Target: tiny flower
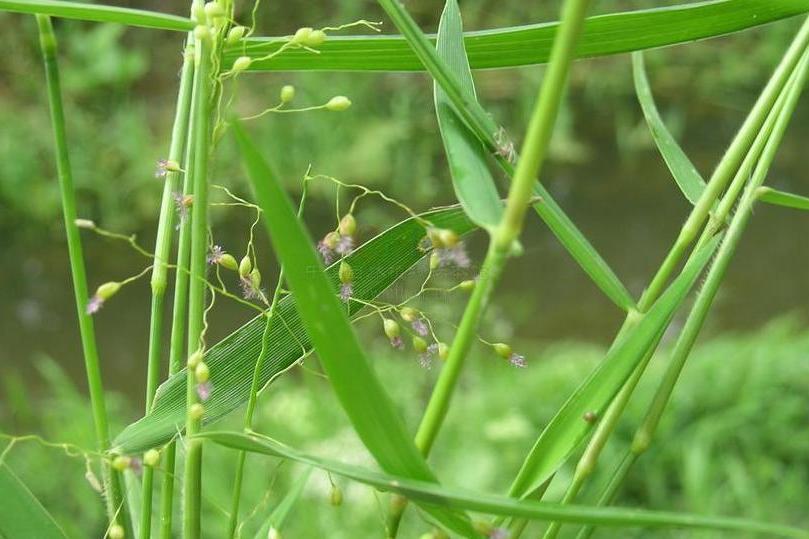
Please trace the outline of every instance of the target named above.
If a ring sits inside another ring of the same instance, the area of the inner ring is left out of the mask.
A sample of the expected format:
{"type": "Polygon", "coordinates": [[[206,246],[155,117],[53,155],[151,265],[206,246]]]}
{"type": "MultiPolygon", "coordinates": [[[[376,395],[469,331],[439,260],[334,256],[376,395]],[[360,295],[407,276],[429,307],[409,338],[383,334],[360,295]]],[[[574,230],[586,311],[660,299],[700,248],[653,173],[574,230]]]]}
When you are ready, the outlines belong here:
{"type": "Polygon", "coordinates": [[[354,245],[354,241],[352,237],[347,235],[341,235],[339,240],[336,245],[335,250],[337,253],[343,256],[349,255],[353,251],[354,245]]]}
{"type": "Polygon", "coordinates": [[[97,313],[103,305],[103,300],[97,297],[98,296],[93,296],[88,302],[86,308],[86,314],[91,315],[97,313]]]}
{"type": "Polygon", "coordinates": [[[352,103],[347,97],[343,96],[336,96],[331,98],[325,107],[328,111],[339,112],[343,111],[350,107],[352,103]]]}
{"type": "Polygon", "coordinates": [[[399,336],[390,339],[390,343],[393,348],[401,350],[404,349],[404,343],[401,337],[399,336]]]}
{"type": "Polygon", "coordinates": [[[155,449],[150,449],[144,453],[143,458],[143,464],[150,467],[154,467],[159,463],[160,455],[159,451],[155,449]]]}
{"type": "Polygon", "coordinates": [[[423,337],[425,337],[429,334],[429,330],[426,322],[424,318],[419,318],[415,320],[411,323],[412,329],[418,334],[423,337]]]}
{"type": "Polygon", "coordinates": [[[204,412],[204,405],[197,403],[191,405],[189,409],[189,415],[192,419],[197,420],[203,416],[204,412]]]}
{"type": "Polygon", "coordinates": [[[347,303],[353,295],[353,287],[352,283],[343,283],[340,288],[340,292],[339,296],[342,301],[347,303]]]}
{"type": "Polygon", "coordinates": [[[199,399],[203,402],[207,401],[210,397],[213,387],[211,381],[207,381],[203,383],[198,383],[196,386],[196,392],[199,399]]]}
{"type": "Polygon", "coordinates": [[[176,211],[180,218],[181,222],[185,220],[188,216],[189,210],[193,203],[193,195],[185,195],[179,192],[175,192],[173,196],[176,211]]]}
{"type": "Polygon", "coordinates": [[[282,103],[289,103],[294,99],[295,95],[295,87],[291,85],[285,85],[281,88],[280,95],[280,99],[282,103]]]}
{"type": "Polygon", "coordinates": [[[330,496],[330,504],[333,506],[338,506],[342,505],[343,499],[343,495],[341,489],[336,485],[332,485],[330,496]]]}
{"type": "Polygon", "coordinates": [[[437,253],[439,266],[446,266],[453,265],[460,268],[465,268],[469,267],[471,263],[463,242],[459,242],[452,246],[440,248],[434,252],[437,253]]]}
{"type": "Polygon", "coordinates": [[[246,29],[244,26],[233,26],[229,31],[226,38],[226,44],[232,46],[239,42],[243,37],[245,33],[246,29]]]}
{"type": "Polygon", "coordinates": [[[157,162],[157,165],[155,175],[156,178],[165,178],[169,172],[177,172],[181,170],[179,164],[173,160],[162,159],[157,162]]]}
{"type": "Polygon", "coordinates": [[[242,294],[244,298],[248,300],[257,299],[261,299],[261,288],[254,286],[254,281],[252,277],[252,271],[250,274],[244,277],[240,277],[239,283],[242,290],[242,294]]]}
{"type": "Polygon", "coordinates": [[[508,359],[511,364],[516,367],[522,368],[526,367],[526,363],[525,358],[523,355],[512,353],[508,359]]]}
{"type": "Polygon", "coordinates": [[[432,361],[438,351],[438,345],[434,343],[428,346],[425,351],[419,354],[419,359],[420,365],[424,368],[429,370],[432,365],[432,361]]]}
{"type": "Polygon", "coordinates": [[[143,463],[141,459],[136,457],[131,459],[130,463],[129,468],[132,472],[138,476],[142,474],[143,468],[143,463]]]}
{"type": "Polygon", "coordinates": [[[206,258],[207,264],[212,265],[219,264],[222,258],[225,254],[225,252],[220,245],[214,245],[210,250],[206,258]]]}

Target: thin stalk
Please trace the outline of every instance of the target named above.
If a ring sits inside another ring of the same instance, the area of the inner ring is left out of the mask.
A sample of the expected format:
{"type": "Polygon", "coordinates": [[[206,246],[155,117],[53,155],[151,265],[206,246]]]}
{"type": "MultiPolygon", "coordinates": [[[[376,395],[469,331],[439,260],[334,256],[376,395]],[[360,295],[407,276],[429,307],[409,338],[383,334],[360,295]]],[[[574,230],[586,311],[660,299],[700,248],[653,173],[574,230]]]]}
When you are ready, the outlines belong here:
{"type": "MultiPolygon", "coordinates": [[[[44,15],[36,15],[47,83],[47,88],[54,138],[58,177],[74,294],[94,425],[97,449],[103,452],[109,450],[110,442],[107,411],[93,321],[86,309],[88,301],[87,280],[79,229],[75,223],[77,216],[75,196],[68,147],[57,55],[57,43],[50,18],[44,15]]],[[[122,478],[120,473],[112,471],[107,460],[103,458],[101,463],[107,514],[110,523],[121,522],[126,530],[132,529],[128,511],[124,505],[121,485],[122,478]]]]}
{"type": "MultiPolygon", "coordinates": [[[[260,389],[260,375],[268,354],[269,339],[282,289],[284,278],[283,265],[280,270],[276,285],[268,312],[264,330],[262,336],[262,345],[254,367],[251,390],[243,422],[245,432],[252,429],[254,414],[260,389]]],[[[242,487],[244,469],[246,458],[246,451],[240,451],[238,457],[232,498],[228,537],[231,538],[235,537],[236,532],[242,487]]],[[[306,193],[306,184],[305,182],[298,211],[298,217],[302,217],[306,193]]]]}
{"type": "MultiPolygon", "coordinates": [[[[800,67],[800,63],[790,75],[790,79],[783,88],[735,175],[727,191],[710,217],[709,221],[692,252],[692,256],[711,238],[723,227],[731,210],[738,199],[742,188],[749,178],[750,173],[769,139],[772,129],[780,115],[800,67]]],[[[571,482],[562,500],[563,504],[572,503],[583,485],[593,473],[602,450],[615,428],[649,361],[657,346],[656,341],[611,403],[578,462],[571,482]]],[[[552,539],[557,536],[561,523],[553,522],[546,530],[544,539],[552,539]]]]}
{"type": "MultiPolygon", "coordinates": [[[[429,453],[443,422],[467,354],[476,338],[476,331],[491,295],[523,226],[524,217],[533,195],[537,177],[540,173],[553,128],[589,0],[567,0],[564,5],[559,33],[554,43],[548,68],[544,78],[527,128],[524,145],[525,152],[518,163],[509,192],[503,217],[492,234],[486,257],[476,284],[450,348],[449,355],[434,388],[415,438],[416,445],[425,456],[429,453]]],[[[395,537],[405,506],[402,499],[393,499],[388,529],[388,534],[395,537]]]]}
{"type": "MultiPolygon", "coordinates": [[[[178,240],[176,271],[175,276],[174,299],[169,357],[169,374],[172,375],[182,370],[186,347],[185,338],[185,326],[187,322],[187,316],[191,238],[190,222],[188,218],[182,218],[179,224],[180,228],[178,240]]],[[[171,441],[165,450],[164,474],[161,497],[161,516],[160,539],[171,539],[173,530],[173,505],[175,478],[176,441],[171,441]]],[[[184,176],[183,195],[191,195],[193,178],[189,170],[184,176]]],[[[189,165],[193,159],[193,146],[187,143],[185,161],[189,165]]],[[[193,42],[185,54],[193,57],[193,42]]],[[[189,131],[193,131],[193,118],[189,118],[189,131]]],[[[193,96],[190,110],[194,110],[193,96]]]]}
{"type": "MultiPolygon", "coordinates": [[[[146,415],[150,412],[159,380],[163,321],[164,302],[175,210],[175,195],[179,181],[180,171],[169,170],[166,175],[160,210],[154,251],[155,255],[151,281],[151,314],[149,336],[145,409],[146,415]]],[[[191,91],[193,79],[193,57],[185,51],[169,152],[168,160],[182,165],[182,159],[186,141],[191,101],[191,91]]],[[[154,467],[148,466],[143,469],[140,537],[145,539],[151,536],[152,500],[154,467]]]]}
{"type": "MultiPolygon", "coordinates": [[[[757,190],[762,185],[782,139],[806,80],[809,64],[809,52],[804,54],[785,90],[784,99],[762,151],[761,156],[739,202],[739,206],[731,221],[725,238],[720,246],[702,289],[699,294],[674,347],[668,366],[645,417],[634,437],[629,451],[609,482],[607,489],[599,500],[599,505],[609,503],[638,457],[647,450],[681,372],[701,330],[741,237],[751,216],[757,190]]],[[[590,527],[585,527],[578,537],[587,537],[592,531],[590,527]]],[[[730,208],[730,203],[722,205],[730,208]]]]}
{"type": "MultiPolygon", "coordinates": [[[[194,149],[192,170],[193,190],[193,199],[191,217],[191,238],[187,346],[189,354],[203,351],[203,334],[206,287],[205,278],[206,272],[208,191],[207,178],[211,131],[210,125],[212,85],[211,52],[212,39],[209,34],[195,40],[195,57],[193,127],[191,138],[194,149]]],[[[201,480],[202,442],[192,437],[200,430],[201,419],[190,412],[198,400],[195,377],[189,372],[187,387],[186,453],[184,483],[183,528],[184,538],[193,539],[200,538],[201,480]]]]}

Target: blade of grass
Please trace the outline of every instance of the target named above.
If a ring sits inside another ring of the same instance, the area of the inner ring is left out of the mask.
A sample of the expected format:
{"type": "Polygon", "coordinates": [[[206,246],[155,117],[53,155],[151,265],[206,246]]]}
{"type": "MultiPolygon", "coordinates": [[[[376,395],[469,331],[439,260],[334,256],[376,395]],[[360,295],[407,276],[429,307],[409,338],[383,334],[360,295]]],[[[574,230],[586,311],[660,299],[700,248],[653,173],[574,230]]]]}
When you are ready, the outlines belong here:
{"type": "MultiPolygon", "coordinates": [[[[729,34],[807,12],[809,8],[805,0],[717,0],[594,16],[587,19],[584,32],[576,52],[579,59],[661,47],[729,34]]],[[[332,71],[424,71],[424,65],[402,36],[330,36],[315,55],[301,49],[289,50],[271,60],[254,61],[249,69],[253,71],[327,70],[332,71]]],[[[559,22],[552,22],[464,33],[465,45],[472,69],[502,68],[547,63],[553,38],[558,28],[559,22]]],[[[285,41],[279,37],[256,37],[247,40],[246,54],[256,59],[277,51],[285,41]]],[[[227,66],[243,53],[243,44],[226,49],[227,66]]]]}
{"type": "Polygon", "coordinates": [[[774,205],[802,210],[809,210],[809,197],[778,190],[766,186],[757,189],[757,196],[759,201],[774,205]]]}
{"type": "MultiPolygon", "coordinates": [[[[297,310],[336,394],[361,440],[385,471],[430,483],[437,480],[411,440],[389,396],[377,379],[351,327],[343,306],[337,297],[334,285],[326,276],[311,240],[295,214],[290,201],[274,174],[240,125],[235,123],[234,132],[276,253],[285,269],[287,282],[296,299],[297,310]]],[[[434,507],[425,510],[451,530],[472,537],[478,536],[468,519],[461,514],[434,507]]]]}
{"type": "Polygon", "coordinates": [[[0,518],[0,536],[10,538],[22,538],[26,537],[42,539],[64,539],[68,537],[51,515],[27,487],[13,472],[5,463],[0,463],[0,518]]]}
{"type": "MultiPolygon", "coordinates": [[[[471,220],[491,233],[499,222],[503,212],[503,206],[486,162],[486,153],[480,141],[470,132],[456,112],[450,100],[439,84],[434,83],[434,97],[436,113],[456,195],[471,220]]],[[[456,1],[450,0],[446,2],[440,19],[436,47],[438,55],[455,75],[470,99],[475,100],[475,90],[471,72],[464,48],[461,15],[456,1]]]]}
{"type": "Polygon", "coordinates": [[[541,486],[557,469],[592,429],[592,424],[585,419],[588,414],[601,415],[642,358],[655,338],[667,327],[676,310],[682,303],[715,250],[719,240],[718,235],[694,257],[668,289],[627,335],[611,349],[601,363],[569,398],[541,433],[512,484],[509,493],[511,497],[524,497],[541,486]]]}
{"type": "Polygon", "coordinates": [[[313,467],[307,467],[305,471],[299,476],[292,486],[286,493],[281,501],[276,505],[263,524],[255,534],[254,539],[268,539],[271,528],[280,529],[283,523],[293,508],[300,498],[312,472],[313,467]]]}
{"type": "Polygon", "coordinates": [[[656,144],[678,186],[685,196],[692,204],[696,204],[705,188],[705,182],[693,164],[678,144],[664,123],[654,101],[645,68],[642,52],[634,52],[632,56],[633,76],[636,93],[649,129],[656,144]]]}
{"type": "MultiPolygon", "coordinates": [[[[355,271],[354,294],[358,300],[371,301],[403,275],[427,254],[418,247],[424,237],[424,221],[436,227],[452,229],[461,237],[476,228],[459,207],[452,207],[422,214],[415,218],[406,219],[363,244],[345,259],[355,271]]],[[[266,325],[263,316],[257,316],[207,350],[204,359],[211,372],[211,377],[217,388],[205,404],[206,412],[203,420],[206,425],[212,423],[248,401],[255,360],[261,349],[262,335],[266,325]]],[[[186,410],[185,396],[187,369],[182,368],[159,387],[154,405],[150,414],[125,428],[114,440],[115,451],[127,454],[144,451],[167,442],[183,430],[186,410]]],[[[271,328],[267,358],[261,369],[258,387],[264,387],[308,354],[312,348],[296,310],[294,296],[286,295],[280,301],[278,307],[278,319],[281,323],[271,328]]],[[[338,283],[338,262],[325,271],[332,283],[338,283]]],[[[352,315],[356,315],[361,307],[358,301],[349,305],[352,315]]],[[[177,332],[172,332],[172,347],[173,351],[177,332]]],[[[182,228],[180,246],[184,245],[182,228]]],[[[178,357],[172,351],[171,358],[178,357]]],[[[175,322],[177,314],[175,302],[175,322]]]]}
{"type": "MultiPolygon", "coordinates": [[[[110,441],[107,411],[93,321],[87,311],[88,299],[86,273],[79,229],[76,223],[77,216],[76,203],[68,146],[57,56],[57,43],[49,16],[37,15],[37,20],[44,63],[54,139],[58,177],[74,294],[95,432],[96,444],[99,451],[104,452],[109,449],[110,441]]],[[[131,530],[131,522],[123,503],[122,480],[120,474],[111,470],[106,458],[102,463],[102,476],[106,493],[107,516],[111,524],[120,519],[125,529],[131,530]]]]}
{"type": "Polygon", "coordinates": [[[190,19],[174,15],[128,8],[113,6],[56,0],[0,0],[0,11],[47,15],[56,17],[101,22],[109,22],[155,29],[186,31],[193,29],[194,25],[190,19]]]}
{"type": "Polygon", "coordinates": [[[790,537],[805,537],[809,536],[804,530],[781,525],[769,524],[745,519],[617,508],[595,508],[583,506],[566,506],[529,500],[517,500],[510,498],[443,486],[386,473],[380,473],[357,466],[309,455],[271,439],[256,433],[248,434],[237,432],[218,431],[196,435],[224,446],[299,462],[372,486],[379,490],[395,492],[424,503],[444,507],[451,507],[489,514],[544,520],[556,519],[579,523],[590,522],[606,526],[633,527],[679,527],[760,533],[790,537]]]}

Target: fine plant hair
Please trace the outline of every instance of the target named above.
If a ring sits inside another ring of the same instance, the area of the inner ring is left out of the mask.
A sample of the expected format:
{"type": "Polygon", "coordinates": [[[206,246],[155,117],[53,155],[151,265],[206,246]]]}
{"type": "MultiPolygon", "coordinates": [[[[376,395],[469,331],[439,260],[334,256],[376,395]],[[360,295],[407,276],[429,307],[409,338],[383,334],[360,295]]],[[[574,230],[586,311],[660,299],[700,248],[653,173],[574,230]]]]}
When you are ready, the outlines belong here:
{"type": "MultiPolygon", "coordinates": [[[[588,17],[589,0],[563,0],[559,22],[464,33],[458,0],[445,1],[436,35],[425,34],[400,0],[377,0],[389,21],[360,21],[320,28],[302,27],[276,38],[255,35],[259,1],[245,6],[235,0],[193,0],[187,16],[102,5],[49,0],[0,0],[0,10],[36,16],[54,139],[54,155],[96,442],[92,450],[42,442],[81,455],[104,498],[108,537],[202,537],[206,519],[203,450],[229,448],[234,469],[226,535],[239,538],[263,500],[243,500],[247,456],[307,466],[263,520],[257,536],[277,538],[315,468],[329,474],[331,504],[342,505],[343,493],[334,476],[383,493],[381,535],[394,539],[407,512],[417,512],[429,537],[519,538],[533,524],[549,539],[569,527],[585,538],[601,527],[674,527],[787,537],[809,537],[805,530],[748,518],[620,508],[612,505],[639,456],[653,448],[654,436],[757,203],[809,210],[809,198],[767,187],[768,174],[803,90],[809,68],[809,19],[801,26],[710,177],[702,177],[665,124],[655,102],[642,51],[736,32],[809,12],[806,2],[723,0],[588,17]],[[526,359],[508,343],[490,341],[484,319],[507,264],[519,265],[526,214],[533,210],[592,282],[625,316],[604,357],[536,435],[519,469],[498,471],[511,480],[507,492],[487,493],[445,486],[446,474],[427,463],[463,378],[470,349],[477,344],[515,369],[526,368],[526,359]],[[182,52],[173,126],[155,175],[163,184],[153,244],[83,219],[76,201],[60,78],[59,51],[51,17],[127,25],[176,32],[182,52]],[[642,294],[637,299],[543,184],[543,169],[573,63],[580,58],[631,53],[633,81],[643,117],[675,183],[691,206],[687,217],[642,294]],[[257,122],[272,122],[277,114],[350,114],[351,96],[335,95],[325,102],[300,104],[293,85],[279,87],[276,100],[248,113],[239,113],[239,78],[268,72],[315,71],[423,71],[432,78],[435,111],[457,205],[415,210],[385,192],[329,175],[328,165],[309,168],[300,182],[300,199],[294,204],[273,165],[249,132],[257,122]],[[264,388],[314,354],[357,435],[379,467],[374,469],[313,455],[256,431],[256,409],[264,388]],[[150,276],[150,311],[145,346],[144,415],[112,437],[93,322],[124,286],[150,276]],[[361,320],[376,324],[394,349],[411,352],[421,366],[439,371],[416,429],[406,424],[351,325],[361,320]],[[476,98],[473,70],[547,64],[525,127],[511,135],[476,98]],[[671,356],[641,422],[619,461],[601,459],[615,432],[666,332],[676,334],[671,356]],[[126,244],[145,259],[146,267],[102,284],[90,295],[81,244],[95,235],[126,244]],[[334,227],[314,241],[303,220],[312,183],[335,191],[334,227]],[[251,215],[247,244],[240,254],[220,246],[210,213],[228,210],[251,215]],[[234,185],[212,183],[221,141],[234,142],[253,195],[241,195],[234,185]],[[233,301],[256,316],[218,343],[209,338],[210,314],[221,301],[233,301]],[[358,206],[381,204],[401,221],[360,244],[358,206]],[[449,323],[435,319],[417,300],[427,294],[458,295],[465,305],[459,318],[449,323]],[[416,287],[394,303],[381,294],[416,265],[427,271],[416,287]],[[578,502],[598,466],[610,477],[589,505],[578,502]],[[476,232],[489,241],[477,271],[463,243],[476,232]],[[240,430],[216,430],[213,423],[244,405],[240,430]],[[278,265],[269,272],[256,236],[265,230],[278,265]],[[559,504],[543,500],[551,481],[566,481],[559,504]],[[448,284],[437,276],[446,266],[459,268],[448,284]],[[389,22],[400,35],[373,36],[389,22]],[[170,322],[164,319],[167,297],[173,298],[170,322]],[[558,471],[572,462],[575,470],[569,479],[558,471]],[[671,323],[678,312],[686,321],[680,328],[671,323]],[[263,275],[276,275],[269,288],[263,275]]],[[[16,502],[0,510],[0,536],[65,537],[63,530],[3,460],[19,438],[13,438],[0,458],[0,496],[16,502]]]]}

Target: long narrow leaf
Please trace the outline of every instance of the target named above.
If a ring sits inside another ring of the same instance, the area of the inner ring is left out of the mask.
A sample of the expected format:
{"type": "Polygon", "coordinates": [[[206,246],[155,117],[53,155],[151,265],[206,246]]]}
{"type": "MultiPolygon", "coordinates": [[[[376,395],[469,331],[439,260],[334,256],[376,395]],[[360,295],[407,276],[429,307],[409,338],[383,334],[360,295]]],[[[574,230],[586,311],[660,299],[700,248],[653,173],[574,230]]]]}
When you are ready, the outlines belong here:
{"type": "MultiPolygon", "coordinates": [[[[481,226],[490,230],[499,223],[503,210],[503,206],[486,162],[487,152],[481,143],[468,128],[457,114],[451,101],[438,83],[434,83],[434,97],[437,117],[456,195],[472,221],[481,226]]],[[[475,90],[471,72],[464,48],[461,16],[456,0],[447,0],[440,21],[436,46],[438,55],[454,73],[471,99],[475,99],[475,90]]]]}
{"type": "Polygon", "coordinates": [[[101,22],[109,22],[155,29],[186,31],[193,29],[194,24],[190,19],[174,15],[121,7],[56,0],[0,0],[0,11],[7,11],[32,14],[43,14],[56,17],[101,22]]]}
{"type": "Polygon", "coordinates": [[[521,500],[432,484],[377,472],[351,465],[306,454],[267,437],[236,432],[208,432],[197,436],[232,448],[301,462],[372,486],[380,490],[395,492],[427,504],[470,510],[486,514],[542,520],[553,520],[577,523],[593,523],[602,526],[643,527],[678,527],[755,532],[787,537],[805,537],[809,535],[802,530],[785,526],[768,524],[745,519],[630,509],[564,505],[528,500],[521,500]]]}
{"type": "Polygon", "coordinates": [[[269,537],[269,533],[272,528],[279,529],[299,499],[305,487],[314,468],[308,467],[297,479],[293,485],[285,494],[283,498],[273,509],[255,535],[255,539],[265,539],[269,537]]]}
{"type": "Polygon", "coordinates": [[[705,187],[705,181],[667,128],[661,117],[654,100],[646,73],[644,60],[641,52],[635,52],[632,56],[633,74],[635,89],[645,118],[653,138],[660,152],[677,184],[685,196],[692,204],[696,204],[705,187]]]}
{"type": "MultiPolygon", "coordinates": [[[[577,52],[577,57],[584,58],[655,48],[728,34],[807,12],[809,5],[805,0],[716,0],[667,7],[607,14],[588,18],[577,52]]],[[[255,71],[326,70],[333,71],[419,71],[425,69],[402,36],[333,36],[319,48],[319,55],[301,49],[289,50],[269,60],[254,61],[249,68],[255,71]]],[[[465,33],[466,49],[472,69],[500,68],[547,63],[558,22],[554,22],[465,33]]],[[[283,38],[266,37],[247,40],[246,52],[257,59],[278,50],[283,43],[283,38]]],[[[226,66],[243,54],[243,48],[241,44],[226,50],[226,66]]]]}
{"type": "MultiPolygon", "coordinates": [[[[247,402],[256,358],[260,350],[265,320],[257,316],[205,352],[205,362],[210,368],[214,389],[206,405],[205,423],[210,424],[247,402]]],[[[422,225],[412,217],[396,225],[356,249],[347,259],[355,271],[354,292],[356,298],[371,301],[406,272],[426,254],[418,248],[425,232],[422,225]]],[[[158,389],[154,405],[149,415],[130,425],[114,439],[115,451],[121,453],[136,453],[158,446],[168,441],[184,428],[186,409],[186,382],[187,370],[183,369],[163,383],[158,389]]],[[[261,386],[265,385],[292,366],[311,350],[311,345],[296,310],[294,297],[290,295],[281,299],[278,306],[278,323],[274,324],[269,339],[268,358],[261,373],[261,386]]],[[[462,235],[475,228],[459,207],[424,213],[420,218],[428,221],[441,228],[450,228],[462,235]]],[[[327,269],[328,278],[334,283],[338,282],[338,263],[327,269]]],[[[359,311],[360,305],[354,302],[349,305],[352,315],[359,311]]]]}
{"type": "MultiPolygon", "coordinates": [[[[383,469],[390,473],[426,482],[437,480],[416,447],[393,403],[376,376],[351,326],[343,305],[338,298],[336,285],[325,273],[310,237],[297,217],[292,204],[277,178],[240,125],[235,123],[234,133],[266,224],[274,249],[285,269],[285,274],[303,324],[337,397],[361,440],[383,469]]],[[[424,509],[445,526],[465,536],[478,536],[468,519],[459,513],[442,508],[430,507],[424,509]]]]}
{"type": "Polygon", "coordinates": [[[26,486],[11,470],[6,464],[0,462],[0,537],[10,538],[65,539],[67,536],[53,518],[26,486]]]}
{"type": "Polygon", "coordinates": [[[757,190],[758,200],[770,204],[802,210],[809,210],[809,197],[804,196],[782,191],[767,187],[762,187],[757,190]]]}
{"type": "Polygon", "coordinates": [[[522,498],[541,486],[559,467],[592,429],[593,425],[583,418],[588,414],[602,415],[611,400],[642,358],[655,338],[666,328],[678,307],[685,298],[718,245],[721,236],[717,236],[701,249],[632,331],[613,347],[602,362],[569,398],[542,432],[522,466],[510,489],[510,496],[522,498]]]}

